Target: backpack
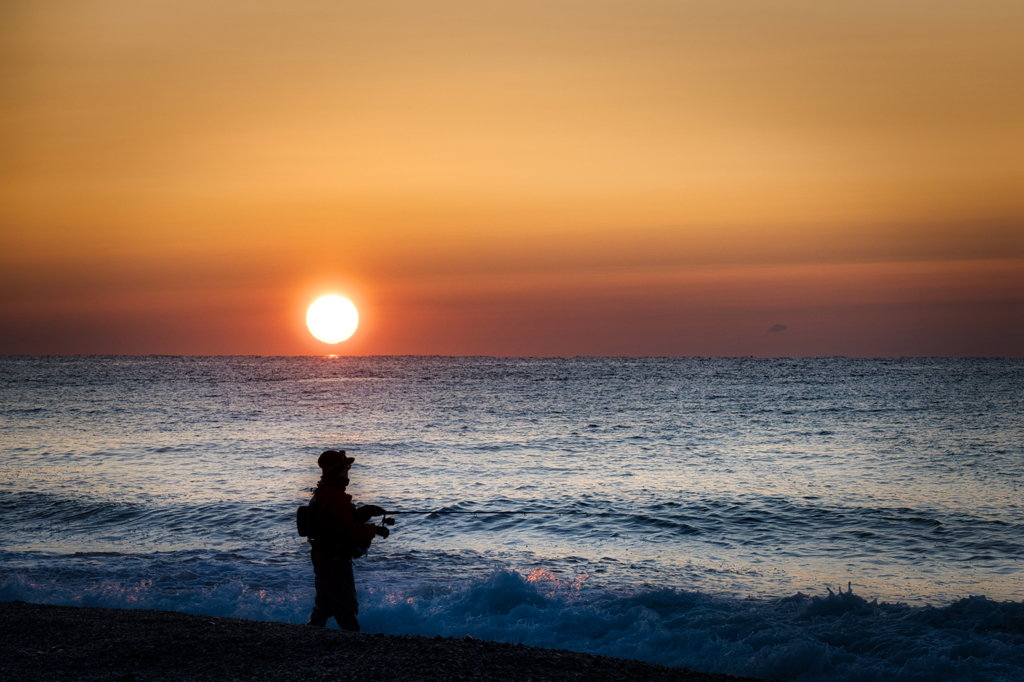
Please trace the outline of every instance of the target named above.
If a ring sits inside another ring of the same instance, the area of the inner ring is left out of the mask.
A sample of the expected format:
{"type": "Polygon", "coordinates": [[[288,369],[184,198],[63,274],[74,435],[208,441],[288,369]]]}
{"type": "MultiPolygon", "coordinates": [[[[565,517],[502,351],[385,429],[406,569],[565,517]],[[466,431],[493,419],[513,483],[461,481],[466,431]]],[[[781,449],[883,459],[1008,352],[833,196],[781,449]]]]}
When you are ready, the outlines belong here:
{"type": "Polygon", "coordinates": [[[296,523],[298,536],[310,538],[315,537],[318,523],[318,515],[315,508],[316,500],[315,492],[308,505],[299,506],[296,513],[296,523]]]}

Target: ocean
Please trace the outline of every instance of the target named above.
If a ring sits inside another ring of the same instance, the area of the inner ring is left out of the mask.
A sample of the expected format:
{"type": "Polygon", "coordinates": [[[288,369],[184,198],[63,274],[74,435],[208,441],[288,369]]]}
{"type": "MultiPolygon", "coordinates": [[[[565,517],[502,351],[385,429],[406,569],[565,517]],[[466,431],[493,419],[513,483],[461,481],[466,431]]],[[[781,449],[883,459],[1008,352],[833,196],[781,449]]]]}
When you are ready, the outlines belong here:
{"type": "Polygon", "coordinates": [[[701,670],[788,680],[1023,680],[1024,667],[1024,360],[908,359],[289,357],[0,357],[0,600],[175,611],[303,624],[313,603],[308,545],[295,532],[294,516],[319,476],[315,458],[325,449],[343,449],[356,458],[349,490],[357,500],[398,512],[392,534],[355,562],[364,632],[475,637],[603,654],[701,670]],[[402,511],[460,511],[464,514],[406,514],[402,511]]]}

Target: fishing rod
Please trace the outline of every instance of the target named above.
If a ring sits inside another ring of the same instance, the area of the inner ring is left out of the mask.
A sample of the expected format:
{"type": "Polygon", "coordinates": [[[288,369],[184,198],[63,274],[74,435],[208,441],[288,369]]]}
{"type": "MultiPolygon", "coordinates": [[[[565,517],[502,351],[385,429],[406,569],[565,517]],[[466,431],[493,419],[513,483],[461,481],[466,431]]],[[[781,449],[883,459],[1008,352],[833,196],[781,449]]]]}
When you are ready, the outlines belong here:
{"type": "Polygon", "coordinates": [[[408,514],[424,515],[443,514],[469,514],[473,515],[484,514],[493,515],[498,514],[515,515],[524,514],[547,515],[572,515],[576,514],[585,515],[597,514],[604,515],[617,515],[613,512],[589,512],[576,510],[556,511],[524,510],[479,510],[475,511],[469,510],[400,510],[392,511],[385,511],[382,523],[388,525],[395,525],[395,519],[388,515],[408,514]]]}
{"type": "Polygon", "coordinates": [[[388,510],[386,514],[547,514],[551,515],[572,514],[581,513],[586,514],[591,512],[567,511],[547,511],[525,510],[481,510],[477,511],[467,510],[442,510],[430,511],[420,510],[394,511],[388,510]]]}

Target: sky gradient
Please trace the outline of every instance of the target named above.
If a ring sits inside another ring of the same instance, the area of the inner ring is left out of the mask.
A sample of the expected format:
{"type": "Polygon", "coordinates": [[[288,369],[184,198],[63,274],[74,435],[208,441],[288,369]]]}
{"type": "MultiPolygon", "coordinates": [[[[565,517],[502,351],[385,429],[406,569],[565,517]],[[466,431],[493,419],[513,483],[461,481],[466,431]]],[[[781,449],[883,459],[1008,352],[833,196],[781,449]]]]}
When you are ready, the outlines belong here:
{"type": "Polygon", "coordinates": [[[9,1],[0,6],[0,353],[591,355],[974,355],[1024,357],[1024,5],[1017,1],[797,2],[718,1],[318,2],[9,1]],[[362,322],[352,339],[332,347],[314,340],[303,323],[309,303],[328,292],[352,299],[362,322]]]}

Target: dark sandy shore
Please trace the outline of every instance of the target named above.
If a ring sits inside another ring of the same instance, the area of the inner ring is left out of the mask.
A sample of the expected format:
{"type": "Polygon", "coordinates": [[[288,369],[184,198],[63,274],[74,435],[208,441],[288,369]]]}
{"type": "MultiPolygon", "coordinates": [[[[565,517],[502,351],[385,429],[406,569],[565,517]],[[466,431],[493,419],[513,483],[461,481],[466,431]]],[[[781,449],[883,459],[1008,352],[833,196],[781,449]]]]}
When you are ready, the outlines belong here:
{"type": "Polygon", "coordinates": [[[162,611],[64,607],[0,601],[0,679],[5,681],[82,680],[133,682],[157,680],[228,682],[234,680],[350,680],[357,682],[453,681],[457,682],[503,680],[528,682],[567,681],[627,682],[756,682],[752,679],[710,674],[620,659],[464,638],[435,638],[357,634],[293,625],[191,615],[162,611]]]}

